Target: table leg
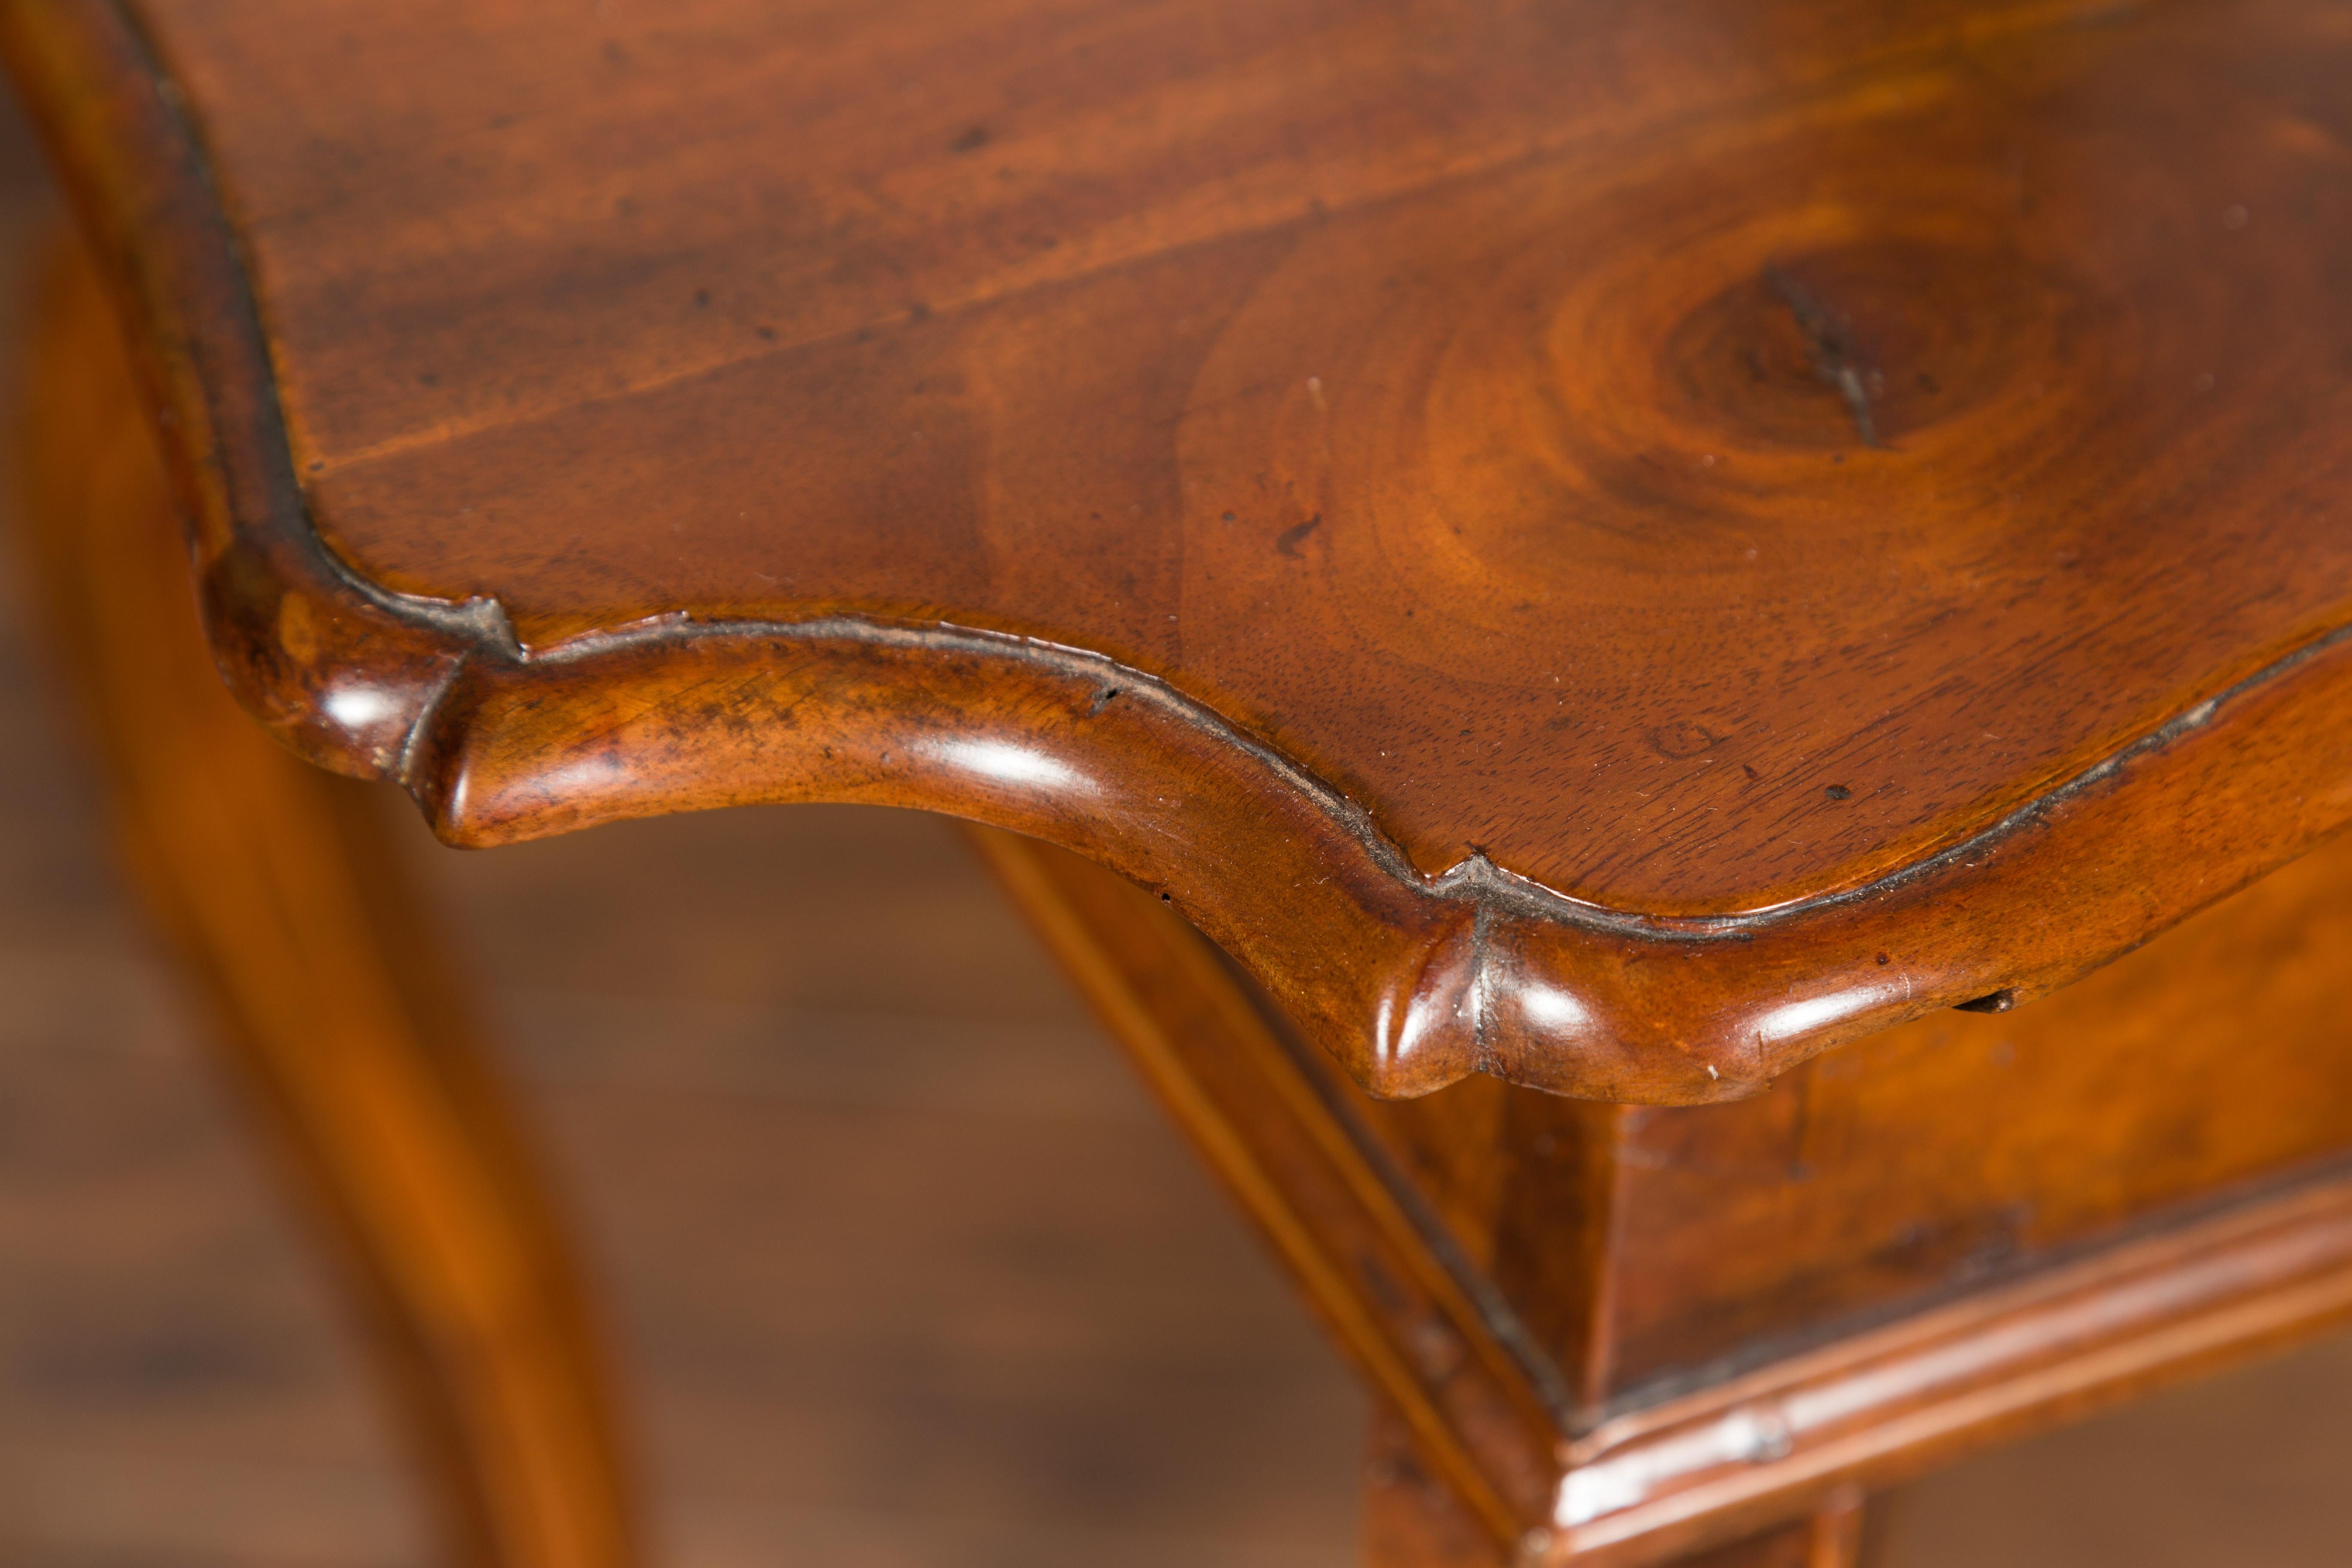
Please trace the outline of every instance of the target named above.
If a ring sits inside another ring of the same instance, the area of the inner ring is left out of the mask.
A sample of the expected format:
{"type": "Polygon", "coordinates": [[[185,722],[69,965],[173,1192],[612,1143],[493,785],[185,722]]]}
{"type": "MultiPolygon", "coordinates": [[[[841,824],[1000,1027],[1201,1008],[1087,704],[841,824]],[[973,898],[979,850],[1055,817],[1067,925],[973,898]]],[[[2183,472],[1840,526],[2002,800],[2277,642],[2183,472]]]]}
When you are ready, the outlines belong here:
{"type": "Polygon", "coordinates": [[[224,1058],[248,1089],[341,1240],[437,1486],[459,1559],[498,1568],[620,1568],[635,1555],[601,1360],[561,1228],[424,921],[399,882],[369,788],[315,771],[281,750],[234,705],[211,667],[167,482],[101,291],[78,256],[57,267],[32,356],[28,517],[39,584],[111,784],[120,833],[142,889],[215,1008],[224,1058]]]}
{"type": "MultiPolygon", "coordinates": [[[[1263,1229],[1345,1349],[1367,1373],[1377,1401],[1366,1487],[1365,1561],[1374,1568],[1534,1568],[1564,1561],[1565,1544],[1545,1524],[1556,1498],[1562,1394],[1547,1382],[1507,1305],[1495,1300],[1366,1117],[1378,1110],[1323,1069],[1318,1056],[1285,1036],[1268,1007],[1199,935],[1147,892],[1064,850],[992,829],[973,829],[975,845],[1208,1162],[1263,1229]]],[[[1858,1568],[1863,1554],[1859,1493],[1839,1488],[1809,1516],[1754,1537],[1675,1558],[1640,1540],[1611,1543],[1600,1557],[1619,1568],[1671,1561],[1696,1568],[1858,1568]]],[[[1538,1096],[1522,1105],[1562,1127],[1591,1110],[1538,1096]]],[[[1553,1207],[1558,1252],[1573,1243],[1576,1204],[1553,1207]]],[[[1501,1134],[1456,1126],[1462,1142],[1492,1144],[1501,1134]]],[[[1555,1293],[1587,1289],[1568,1267],[1555,1293]]]]}
{"type": "Polygon", "coordinates": [[[1433,1474],[1414,1447],[1409,1431],[1389,1405],[1375,1407],[1369,1435],[1363,1521],[1362,1560],[1367,1568],[1517,1568],[1511,1552],[1465,1510],[1455,1492],[1433,1474]]]}
{"type": "Polygon", "coordinates": [[[1673,1561],[1669,1568],[1864,1568],[1869,1560],[1864,1526],[1865,1504],[1860,1491],[1848,1488],[1833,1491],[1821,1502],[1811,1516],[1765,1532],[1673,1561]]]}
{"type": "Polygon", "coordinates": [[[1505,1561],[1537,1542],[1553,1484],[1555,1410],[1479,1284],[1354,1110],[1360,1099],[1318,1053],[1288,1037],[1235,971],[1181,918],[1123,878],[1054,847],[992,829],[973,828],[973,842],[1186,1134],[1272,1245],[1343,1350],[1359,1363],[1398,1433],[1398,1461],[1445,1500],[1444,1531],[1461,1536],[1471,1557],[1427,1559],[1449,1565],[1505,1561]]]}

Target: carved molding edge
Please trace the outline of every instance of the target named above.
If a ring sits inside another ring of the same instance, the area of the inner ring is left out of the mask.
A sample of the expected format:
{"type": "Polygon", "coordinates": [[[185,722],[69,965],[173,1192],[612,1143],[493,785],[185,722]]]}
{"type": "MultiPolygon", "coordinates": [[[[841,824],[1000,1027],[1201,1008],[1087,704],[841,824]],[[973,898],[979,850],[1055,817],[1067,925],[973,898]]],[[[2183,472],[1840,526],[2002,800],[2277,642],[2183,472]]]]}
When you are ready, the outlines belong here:
{"type": "Polygon", "coordinates": [[[1748,916],[1662,918],[1581,904],[1479,859],[1423,878],[1348,798],[1168,685],[1087,652],[982,631],[837,618],[779,625],[659,619],[526,655],[494,602],[448,603],[391,593],[354,574],[320,541],[289,458],[267,345],[235,237],[173,87],[117,0],[0,0],[0,45],[58,153],[101,264],[130,307],[138,353],[187,513],[205,622],[225,677],[249,711],[302,756],[340,772],[401,781],[452,843],[491,844],[637,816],[755,802],[859,800],[954,814],[1053,840],[1154,888],[1242,963],[1363,1086],[1380,1095],[1422,1094],[1477,1070],[1564,1094],[1666,1104],[1741,1097],[1818,1051],[1938,1007],[2012,1005],[2102,964],[2352,821],[2352,631],[2327,634],[2186,711],[1995,825],[1864,887],[1748,916]]]}
{"type": "Polygon", "coordinates": [[[1839,1484],[1885,1485],[2000,1438],[2078,1416],[2164,1384],[2290,1342],[2352,1317],[2352,1178],[2338,1177],[2133,1241],[1612,1420],[1567,1445],[1546,1562],[1621,1565],[1652,1562],[1802,1513],[1839,1484]]]}

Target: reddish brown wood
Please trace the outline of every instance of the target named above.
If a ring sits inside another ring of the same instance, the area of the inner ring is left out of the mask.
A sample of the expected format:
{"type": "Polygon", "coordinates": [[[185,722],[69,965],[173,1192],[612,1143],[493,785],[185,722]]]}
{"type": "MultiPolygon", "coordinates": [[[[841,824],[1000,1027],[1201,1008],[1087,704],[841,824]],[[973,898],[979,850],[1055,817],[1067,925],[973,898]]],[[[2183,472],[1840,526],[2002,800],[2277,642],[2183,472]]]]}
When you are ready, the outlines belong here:
{"type": "MultiPolygon", "coordinates": [[[[1364,1552],[1366,1568],[1529,1568],[1543,1559],[1537,1537],[1516,1552],[1499,1547],[1469,1519],[1457,1500],[1423,1462],[1402,1424],[1382,1407],[1374,1413],[1368,1459],[1364,1552]]],[[[1873,1559],[1865,1550],[1864,1503],[1859,1490],[1850,1487],[1832,1489],[1811,1513],[1765,1531],[1672,1560],[1672,1568],[1864,1568],[1873,1559]]]]}
{"type": "Polygon", "coordinates": [[[1740,1105],[1668,1111],[1560,1100],[1485,1079],[1407,1103],[1364,1100],[1334,1078],[1318,1100],[1258,1077],[1318,1058],[1279,1050],[1279,1024],[1166,906],[1099,869],[1042,844],[989,835],[982,840],[1021,902],[1404,1415],[1377,1438],[1369,1518],[1375,1562],[1476,1562],[1479,1555],[1650,1564],[1744,1542],[1739,1552],[1860,1552],[1859,1515],[1840,1500],[2051,1422],[2352,1319],[2352,1149],[2341,1020],[2352,1016],[2352,841],[2331,847],[2151,944],[2039,1013],[1936,1021],[1811,1068],[1812,1079],[1740,1105]],[[1419,1307],[1393,1279],[1451,1280],[1446,1321],[1507,1394],[1469,1401],[1413,1373],[1419,1307]],[[1549,1409],[1556,1482],[1547,1517],[1508,1513],[1465,1499],[1524,1497],[1517,1455],[1479,1412],[1516,1401],[1549,1409]],[[1333,1206],[1326,1172],[1353,1178],[1410,1217],[1372,1233],[1333,1206]]]}
{"type": "Polygon", "coordinates": [[[1483,1528],[1449,1486],[1423,1458],[1405,1423],[1385,1405],[1376,1405],[1369,1430],[1361,1558],[1366,1568],[1517,1568],[1513,1550],[1483,1528]]]}
{"type": "Polygon", "coordinates": [[[1507,1548],[1547,1512],[1557,1429],[1565,1414],[1549,1364],[1512,1323],[1509,1309],[1469,1267],[1356,1119],[1353,1093],[1294,1041],[1209,945],[1144,891],[1053,847],[997,831],[975,828],[972,843],[1135,1063],[1142,1077],[1281,1258],[1339,1342],[1368,1375],[1394,1421],[1423,1455],[1412,1474],[1435,1478],[1485,1548],[1507,1548]]]}
{"type": "Polygon", "coordinates": [[[1807,1517],[1763,1533],[1675,1560],[1675,1568],[1861,1568],[1864,1563],[1864,1503],[1859,1492],[1848,1488],[1832,1492],[1807,1517]]]}
{"type": "Polygon", "coordinates": [[[1675,1103],[1746,1095],[1822,1047],[1948,1005],[2057,987],[2352,820],[2352,563],[2340,517],[2352,361],[2333,283],[2352,247],[2340,168],[2346,40],[2322,0],[2156,6],[1431,4],[1404,14],[1311,4],[878,5],[817,14],[715,0],[580,20],[551,0],[389,7],[242,0],[15,0],[0,30],[139,312],[196,528],[216,647],[247,705],[313,758],[407,783],[450,837],[485,843],[624,816],[752,800],[866,798],[956,812],[1055,840],[1166,891],[1367,1085],[1413,1094],[1479,1069],[1573,1094],[1675,1103]]]}
{"type": "Polygon", "coordinates": [[[1615,1405],[1733,1362],[1930,1297],[1987,1283],[2137,1226],[2298,1176],[2352,1152],[2352,840],[2339,839],[2055,997],[2002,1016],[1946,1014],[1915,1022],[1809,1064],[1764,1097],[1720,1108],[1601,1110],[1515,1095],[1486,1137],[1453,1142],[1511,1162],[1486,1225],[1498,1280],[1596,1405],[1615,1405]],[[1569,1290],[1560,1216],[1605,1205],[1607,1224],[1580,1244],[1608,1261],[1607,1279],[1569,1290]]]}
{"type": "Polygon", "coordinates": [[[1401,1415],[1423,1468],[1497,1552],[1632,1564],[1706,1551],[1845,1552],[1841,1490],[2337,1320],[2352,1306],[2344,1020],[2352,1005],[2352,323],[2347,32],[2326,0],[2143,5],[1429,0],[1422,5],[895,0],[833,10],[698,0],[583,19],[568,4],[5,0],[0,39],[48,131],[131,318],[189,517],[212,644],[238,696],[304,756],[406,786],[450,840],[485,845],[630,816],[755,801],[853,799],[951,812],[1076,852],[990,839],[1007,880],[1401,1415]],[[1475,1072],[1622,1105],[1569,1104],[1488,1080],[1376,1109],[1288,1048],[1293,1027],[1379,1095],[1423,1095],[1475,1072]],[[2000,1012],[2069,984],[2298,856],[2304,863],[2037,1008],[2000,1012]]]}
{"type": "Polygon", "coordinates": [[[475,1027],[383,842],[380,806],[357,785],[307,767],[253,728],[207,668],[172,499],[107,306],[84,262],[60,267],[32,368],[28,509],[46,599],[106,762],[122,840],[149,901],[217,1015],[223,1058],[253,1096],[342,1250],[444,1510],[453,1560],[499,1568],[619,1568],[635,1560],[632,1511],[590,1310],[523,1138],[482,1059],[475,1027]]]}
{"type": "Polygon", "coordinates": [[[2258,1203],[1858,1335],[1601,1424],[1573,1445],[1558,1509],[1556,1545],[1564,1561],[1634,1564],[1790,1513],[1791,1500],[1819,1499],[1841,1485],[1889,1483],[1962,1449],[2087,1411],[2352,1319],[2352,1182],[2339,1181],[2258,1203]]]}

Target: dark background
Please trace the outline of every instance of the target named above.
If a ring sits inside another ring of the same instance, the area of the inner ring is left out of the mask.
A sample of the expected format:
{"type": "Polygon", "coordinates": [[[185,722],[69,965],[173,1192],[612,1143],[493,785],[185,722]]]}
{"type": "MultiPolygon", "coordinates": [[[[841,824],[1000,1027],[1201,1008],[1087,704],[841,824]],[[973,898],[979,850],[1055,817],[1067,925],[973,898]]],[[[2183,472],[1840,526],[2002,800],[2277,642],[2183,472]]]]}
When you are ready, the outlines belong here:
{"type": "MultiPolygon", "coordinates": [[[[791,807],[644,823],[477,856],[440,850],[412,819],[402,832],[506,1035],[503,1066],[529,1110],[583,1239],[621,1353],[656,1551],[664,1568],[1338,1568],[1353,1562],[1363,1399],[1276,1273],[942,822],[868,809],[791,807]]],[[[385,1568],[430,1561],[414,1496],[351,1329],[289,1202],[207,1063],[172,973],[119,889],[89,766],[31,635],[11,540],[0,540],[0,1568],[385,1568]]],[[[2352,1562],[2352,1341],[2341,1340],[1963,1465],[1887,1500],[1886,1568],[2315,1568],[2352,1562]]],[[[17,341],[28,260],[57,217],[24,136],[0,102],[0,346],[17,341]]]]}

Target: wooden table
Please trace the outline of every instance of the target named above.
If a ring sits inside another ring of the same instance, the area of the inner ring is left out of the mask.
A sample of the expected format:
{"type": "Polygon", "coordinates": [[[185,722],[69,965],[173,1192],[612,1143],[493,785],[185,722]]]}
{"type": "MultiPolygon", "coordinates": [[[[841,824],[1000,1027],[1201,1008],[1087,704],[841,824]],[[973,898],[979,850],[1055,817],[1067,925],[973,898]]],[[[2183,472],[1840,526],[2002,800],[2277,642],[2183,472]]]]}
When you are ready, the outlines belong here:
{"type": "Polygon", "coordinates": [[[1963,1450],[2321,1328],[2352,1309],[2352,18],[2328,0],[1845,4],[1839,0],[7,0],[0,36],[79,207],[87,251],[60,262],[31,386],[42,558],[153,899],[218,998],[227,1037],[333,1209],[467,1555],[505,1565],[618,1565],[633,1547],[587,1310],[451,990],[333,773],[399,782],[451,844],[488,846],[630,816],[754,802],[865,801],[955,814],[1379,1391],[1369,1551],[1377,1564],[1854,1563],[1866,1489],[1963,1450]],[[210,653],[256,731],[205,670],[171,519],[184,518],[210,653]]]}

